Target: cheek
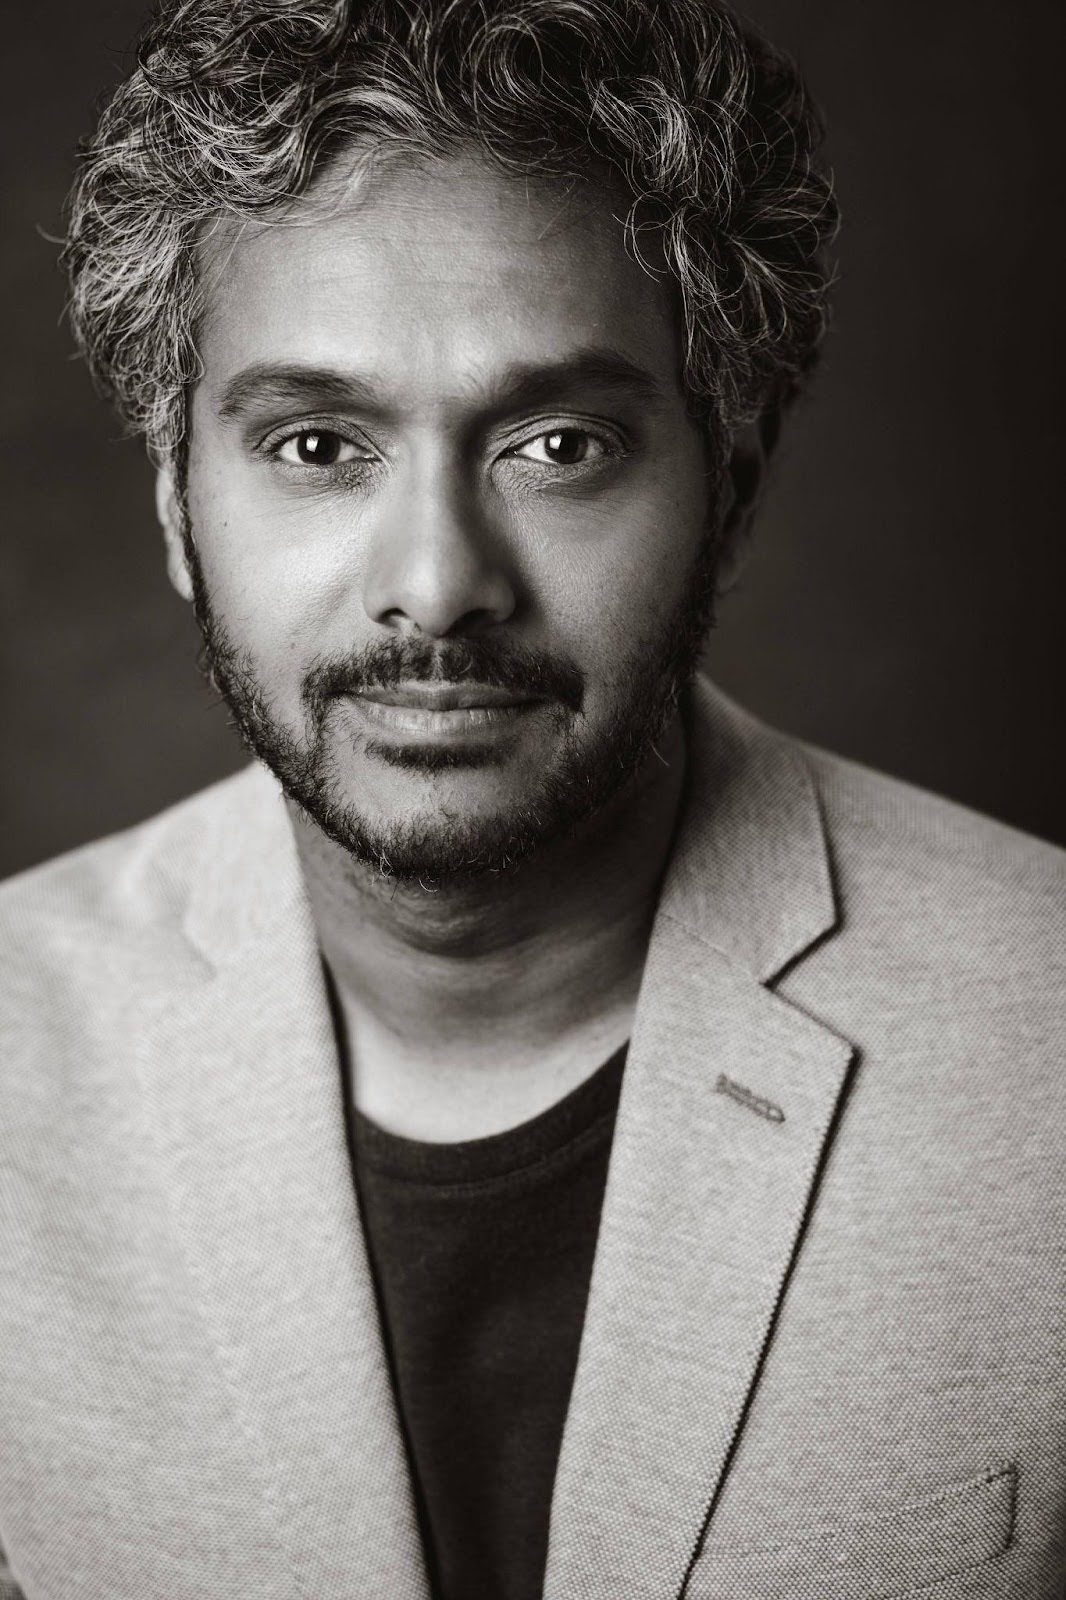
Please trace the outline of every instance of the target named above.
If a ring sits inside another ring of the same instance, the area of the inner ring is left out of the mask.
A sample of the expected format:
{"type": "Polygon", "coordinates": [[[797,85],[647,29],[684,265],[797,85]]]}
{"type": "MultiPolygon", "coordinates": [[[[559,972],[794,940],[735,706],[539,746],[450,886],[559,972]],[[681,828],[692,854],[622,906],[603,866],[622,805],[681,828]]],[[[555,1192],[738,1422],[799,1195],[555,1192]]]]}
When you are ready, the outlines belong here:
{"type": "Polygon", "coordinates": [[[212,606],[234,643],[249,651],[261,666],[276,660],[282,667],[293,658],[352,648],[360,616],[360,543],[338,517],[336,505],[304,497],[297,505],[263,493],[253,473],[212,474],[208,471],[196,480],[190,475],[190,510],[196,544],[212,606]]]}
{"type": "Polygon", "coordinates": [[[631,494],[596,510],[603,523],[603,537],[540,544],[531,540],[537,557],[529,574],[549,629],[582,665],[601,675],[611,675],[623,665],[627,671],[643,645],[655,642],[677,614],[687,590],[706,536],[707,508],[700,483],[690,495],[671,492],[631,494]]]}

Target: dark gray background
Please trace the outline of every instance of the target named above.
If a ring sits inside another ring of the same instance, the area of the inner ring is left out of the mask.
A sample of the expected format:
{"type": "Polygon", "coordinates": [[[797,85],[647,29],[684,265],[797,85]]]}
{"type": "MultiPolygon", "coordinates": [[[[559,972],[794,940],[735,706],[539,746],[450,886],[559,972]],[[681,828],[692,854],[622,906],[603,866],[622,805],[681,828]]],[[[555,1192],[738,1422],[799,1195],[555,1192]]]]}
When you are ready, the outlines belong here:
{"type": "MultiPolygon", "coordinates": [[[[830,153],[845,214],[836,320],[822,376],[786,439],[743,588],[726,604],[709,658],[720,683],[779,726],[1066,843],[1061,698],[1061,374],[1063,367],[1060,92],[1066,21],[1061,1],[897,0],[891,5],[856,5],[853,0],[753,0],[747,11],[801,61],[831,123],[830,153]]],[[[144,10],[140,0],[61,0],[46,7],[14,6],[4,14],[2,129],[4,212],[3,706],[7,728],[0,873],[7,873],[138,819],[238,766],[245,757],[194,669],[195,634],[188,612],[166,584],[144,455],[94,397],[61,319],[63,286],[46,233],[57,233],[76,137],[90,125],[94,100],[121,72],[144,10]]]]}

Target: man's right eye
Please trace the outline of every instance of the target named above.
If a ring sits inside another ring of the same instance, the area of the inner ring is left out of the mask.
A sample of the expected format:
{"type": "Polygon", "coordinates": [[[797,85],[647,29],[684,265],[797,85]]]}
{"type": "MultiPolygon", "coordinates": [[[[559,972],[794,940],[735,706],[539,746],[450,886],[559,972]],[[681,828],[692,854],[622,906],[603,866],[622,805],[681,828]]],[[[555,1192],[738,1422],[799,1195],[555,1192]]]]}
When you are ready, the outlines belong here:
{"type": "Polygon", "coordinates": [[[333,430],[311,428],[299,431],[280,442],[276,449],[277,458],[292,465],[328,467],[368,458],[353,442],[333,430]]]}

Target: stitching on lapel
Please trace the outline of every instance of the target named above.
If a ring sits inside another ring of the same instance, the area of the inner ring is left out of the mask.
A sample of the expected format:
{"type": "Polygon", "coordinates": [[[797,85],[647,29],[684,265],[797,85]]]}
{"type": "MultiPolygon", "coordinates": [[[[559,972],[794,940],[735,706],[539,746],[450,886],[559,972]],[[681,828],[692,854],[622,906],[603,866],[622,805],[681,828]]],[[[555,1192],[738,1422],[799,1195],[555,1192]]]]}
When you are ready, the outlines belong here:
{"type": "Polygon", "coordinates": [[[778,1295],[754,1371],[717,1484],[709,1502],[676,1598],[684,1600],[689,1583],[701,1556],[716,1508],[728,1480],[733,1460],[742,1439],[748,1415],[756,1397],[764,1366],[775,1335],[778,1321],[801,1251],[802,1243],[821,1187],[822,1177],[848,1097],[848,1090],[861,1054],[856,1046],[851,1045],[851,1058],[846,1068],[830,1119],[824,1131],[817,1161],[810,1179],[806,1201],[788,1264],[781,1281],[778,1295]]]}

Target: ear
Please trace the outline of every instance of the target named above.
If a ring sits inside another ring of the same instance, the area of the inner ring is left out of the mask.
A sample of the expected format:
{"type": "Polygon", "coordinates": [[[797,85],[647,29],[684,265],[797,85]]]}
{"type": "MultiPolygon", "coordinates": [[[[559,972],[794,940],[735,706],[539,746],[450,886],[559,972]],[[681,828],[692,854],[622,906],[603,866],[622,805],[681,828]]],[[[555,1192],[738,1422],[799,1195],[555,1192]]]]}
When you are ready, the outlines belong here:
{"type": "Polygon", "coordinates": [[[724,594],[734,587],[739,579],[747,558],[753,521],[769,460],[780,431],[780,414],[775,408],[742,428],[734,436],[722,483],[723,507],[719,536],[720,546],[717,592],[724,594]]]}
{"type": "Polygon", "coordinates": [[[193,588],[185,551],[182,516],[172,470],[169,466],[161,466],[157,469],[155,493],[157,514],[164,535],[168,578],[178,594],[187,601],[192,601],[193,588]]]}

